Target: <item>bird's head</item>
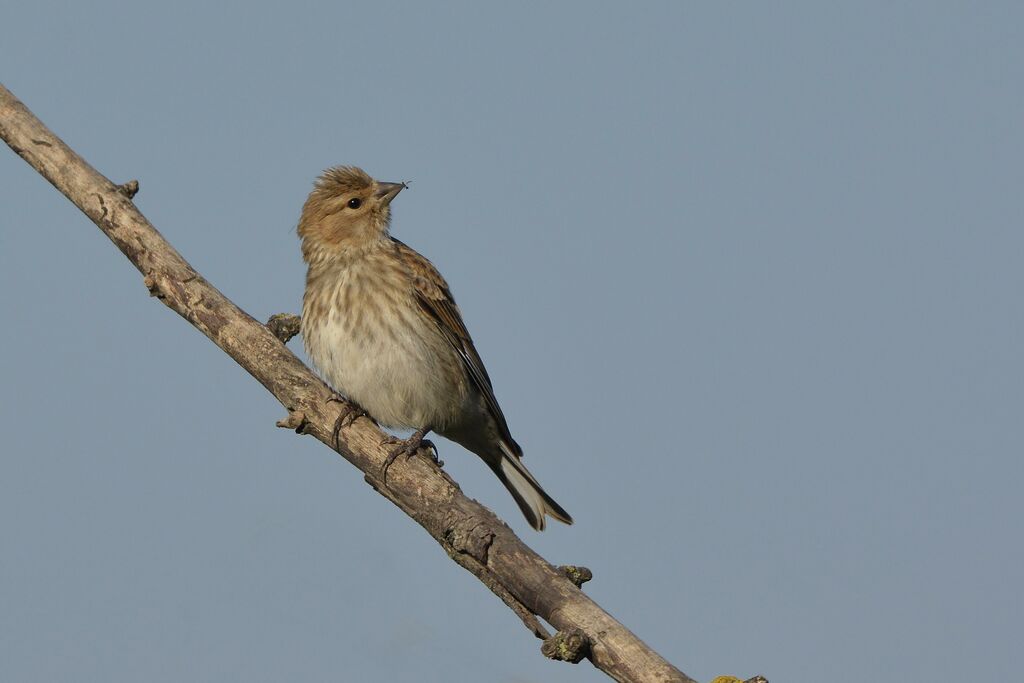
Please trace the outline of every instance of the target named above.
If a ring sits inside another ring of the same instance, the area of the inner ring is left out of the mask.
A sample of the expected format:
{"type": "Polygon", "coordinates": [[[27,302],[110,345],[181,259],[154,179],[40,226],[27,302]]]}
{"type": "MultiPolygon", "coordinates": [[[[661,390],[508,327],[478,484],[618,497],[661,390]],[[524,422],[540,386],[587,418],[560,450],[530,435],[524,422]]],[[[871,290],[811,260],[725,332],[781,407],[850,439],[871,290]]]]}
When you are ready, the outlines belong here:
{"type": "Polygon", "coordinates": [[[321,257],[360,252],[385,240],[390,223],[390,203],[400,191],[406,187],[406,183],[393,183],[377,181],[359,168],[350,166],[339,166],[328,169],[321,174],[305,203],[297,230],[302,241],[304,259],[308,262],[321,257]]]}

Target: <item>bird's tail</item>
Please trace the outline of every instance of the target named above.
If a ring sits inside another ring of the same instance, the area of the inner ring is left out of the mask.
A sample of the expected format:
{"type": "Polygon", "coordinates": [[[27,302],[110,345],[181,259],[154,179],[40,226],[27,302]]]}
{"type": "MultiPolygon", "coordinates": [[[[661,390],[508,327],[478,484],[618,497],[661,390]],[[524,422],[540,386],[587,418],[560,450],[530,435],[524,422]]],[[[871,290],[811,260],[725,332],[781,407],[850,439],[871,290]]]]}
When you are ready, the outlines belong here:
{"type": "Polygon", "coordinates": [[[496,465],[491,465],[494,472],[510,492],[528,521],[535,530],[542,531],[545,527],[545,515],[549,515],[555,519],[566,524],[573,524],[572,516],[546,493],[537,481],[521,462],[521,458],[502,442],[502,457],[496,465]]]}

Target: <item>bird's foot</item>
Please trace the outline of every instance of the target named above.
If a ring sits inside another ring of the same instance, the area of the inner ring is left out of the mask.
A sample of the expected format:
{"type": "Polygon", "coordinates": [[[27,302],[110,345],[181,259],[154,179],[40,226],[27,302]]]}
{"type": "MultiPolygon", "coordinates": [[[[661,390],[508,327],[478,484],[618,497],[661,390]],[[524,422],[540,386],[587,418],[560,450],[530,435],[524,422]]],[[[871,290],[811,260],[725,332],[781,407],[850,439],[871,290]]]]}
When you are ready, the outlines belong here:
{"type": "Polygon", "coordinates": [[[429,426],[418,430],[406,440],[391,436],[384,440],[381,445],[390,444],[396,446],[388,455],[381,469],[381,478],[386,483],[387,471],[398,457],[404,456],[408,459],[415,455],[421,447],[425,447],[434,463],[439,467],[443,467],[443,462],[439,459],[436,447],[433,442],[424,437],[430,430],[429,426]]]}
{"type": "Polygon", "coordinates": [[[328,403],[335,402],[342,404],[342,408],[334,424],[332,431],[332,442],[335,449],[339,448],[340,431],[349,426],[361,417],[366,417],[372,420],[372,418],[363,408],[353,401],[345,398],[337,394],[333,394],[327,401],[328,403]]]}

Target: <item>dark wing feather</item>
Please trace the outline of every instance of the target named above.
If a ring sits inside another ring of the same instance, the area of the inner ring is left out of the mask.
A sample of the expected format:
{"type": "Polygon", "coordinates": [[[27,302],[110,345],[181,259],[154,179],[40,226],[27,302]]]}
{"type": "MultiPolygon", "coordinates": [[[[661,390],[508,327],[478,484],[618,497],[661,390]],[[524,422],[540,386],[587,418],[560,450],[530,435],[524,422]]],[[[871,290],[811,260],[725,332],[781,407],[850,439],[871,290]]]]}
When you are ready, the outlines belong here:
{"type": "Polygon", "coordinates": [[[460,357],[472,382],[484,398],[485,403],[501,434],[516,455],[521,455],[521,449],[511,436],[507,423],[495,397],[490,379],[462,319],[460,312],[443,277],[427,259],[399,240],[391,238],[402,261],[408,268],[411,275],[416,296],[425,313],[436,322],[440,331],[460,357]]]}

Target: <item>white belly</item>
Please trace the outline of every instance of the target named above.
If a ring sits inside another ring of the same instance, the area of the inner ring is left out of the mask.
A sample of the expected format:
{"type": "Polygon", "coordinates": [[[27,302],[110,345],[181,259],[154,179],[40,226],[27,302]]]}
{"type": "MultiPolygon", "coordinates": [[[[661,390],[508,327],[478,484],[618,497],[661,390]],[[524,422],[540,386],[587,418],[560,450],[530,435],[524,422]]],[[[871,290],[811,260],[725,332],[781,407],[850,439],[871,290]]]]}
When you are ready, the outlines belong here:
{"type": "MultiPolygon", "coordinates": [[[[320,323],[303,321],[304,342],[309,358],[327,382],[338,392],[357,403],[381,424],[389,427],[442,429],[456,420],[467,398],[465,375],[455,354],[428,320],[421,317],[410,294],[405,316],[385,315],[379,310],[371,308],[356,316],[337,307],[320,323]]],[[[375,302],[364,300],[364,305],[372,307],[375,302]]]]}

